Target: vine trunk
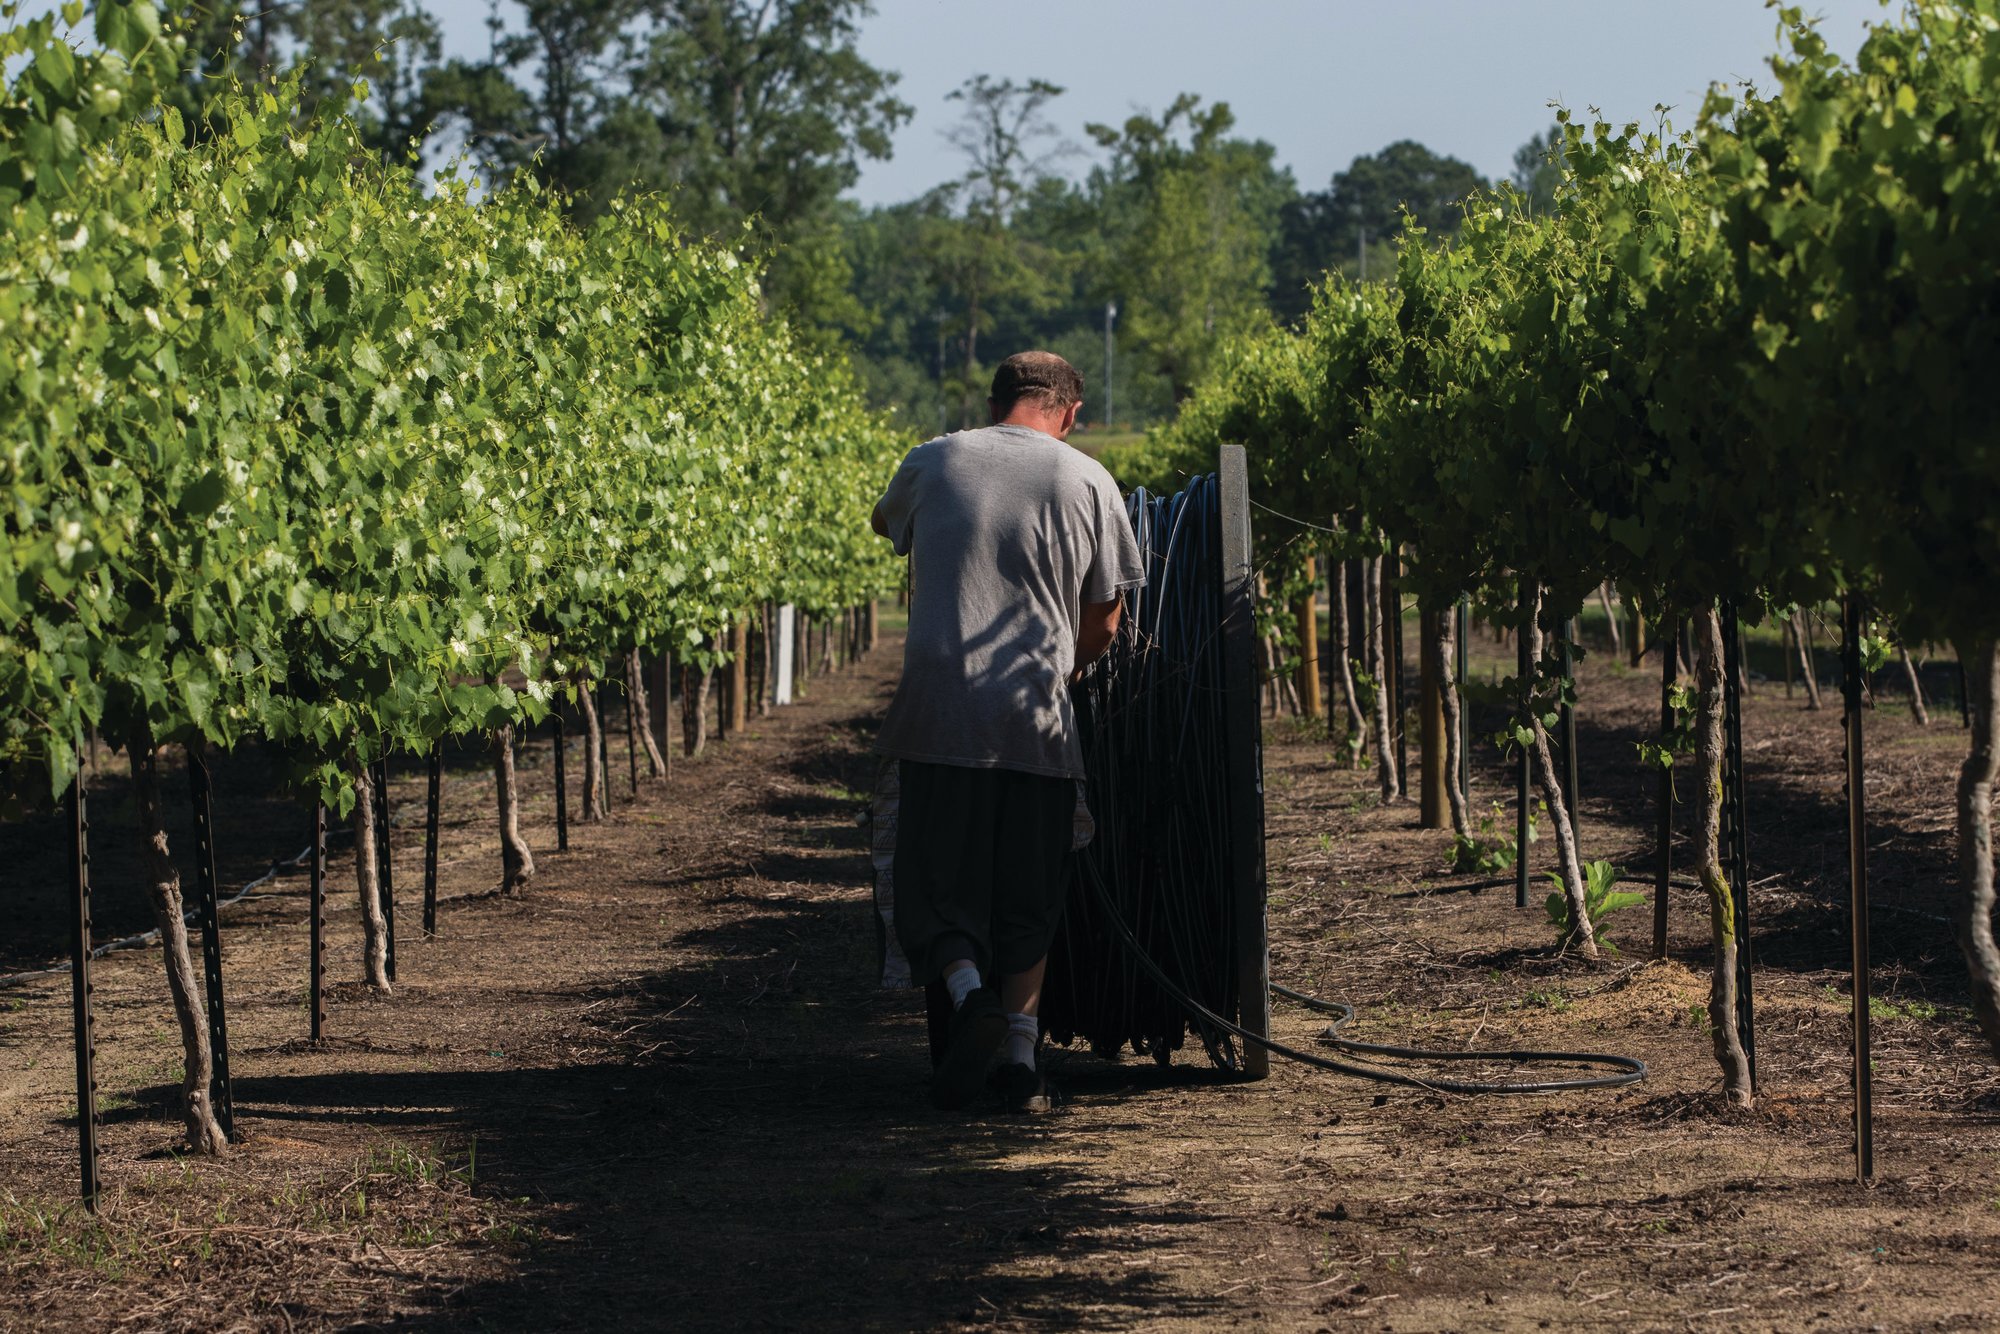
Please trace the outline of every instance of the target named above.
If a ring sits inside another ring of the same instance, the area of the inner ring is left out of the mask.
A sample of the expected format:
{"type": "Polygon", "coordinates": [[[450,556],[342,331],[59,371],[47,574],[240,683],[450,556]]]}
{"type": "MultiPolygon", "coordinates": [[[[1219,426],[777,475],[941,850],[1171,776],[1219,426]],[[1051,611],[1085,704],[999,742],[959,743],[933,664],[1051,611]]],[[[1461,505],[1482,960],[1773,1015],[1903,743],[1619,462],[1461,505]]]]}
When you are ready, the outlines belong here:
{"type": "MultiPolygon", "coordinates": [[[[1532,737],[1536,774],[1550,818],[1558,856],[1558,871],[1571,925],[1565,946],[1578,948],[1593,958],[1599,951],[1590,915],[1581,859],[1567,801],[1539,705],[1530,690],[1527,711],[1532,737]]],[[[1537,595],[1533,615],[1524,631],[1528,635],[1529,662],[1540,665],[1546,644],[1540,622],[1541,600],[1537,595]]]]}
{"type": "Polygon", "coordinates": [[[608,815],[602,722],[597,709],[593,681],[580,677],[576,683],[578,704],[585,731],[585,746],[582,801],[583,807],[582,819],[589,823],[605,820],[608,815]]]}
{"type": "Polygon", "coordinates": [[[364,973],[367,986],[386,995],[392,990],[387,971],[387,924],[380,897],[378,848],[375,829],[373,785],[366,766],[357,764],[352,784],[355,800],[352,821],[355,847],[356,877],[364,935],[364,973]]]}
{"type": "Polygon", "coordinates": [[[1749,1063],[1738,1025],[1737,967],[1739,943],[1731,890],[1722,867],[1720,844],[1723,793],[1724,735],[1723,647],[1720,617],[1713,604],[1696,612],[1692,619],[1696,645],[1696,777],[1700,794],[1696,840],[1698,879],[1709,900],[1713,954],[1709,1016],[1714,1052],[1722,1072],[1725,1096],[1737,1106],[1750,1107],[1753,1095],[1749,1063]]]}
{"type": "Polygon", "coordinates": [[[173,1006],[180,1029],[184,1056],[183,1115],[188,1145],[193,1152],[215,1156],[224,1152],[228,1145],[212,1107],[213,1055],[209,1044],[208,1023],[198,974],[192,962],[179,874],[173,863],[164,826],[154,740],[149,726],[141,721],[128,737],[127,748],[138,820],[141,856],[147,879],[149,899],[158,926],[173,1006]]]}
{"type": "Polygon", "coordinates": [[[1973,1012],[1996,1056],[2000,1058],[2000,947],[1996,946],[1993,923],[1996,893],[1993,836],[1993,798],[1996,776],[2000,776],[2000,640],[1958,644],[1965,671],[1970,748],[1961,768],[1957,791],[1958,849],[1962,892],[1955,927],[1968,968],[1973,1012]]]}
{"type": "Polygon", "coordinates": [[[491,745],[495,773],[503,867],[502,893],[515,894],[536,872],[532,853],[520,830],[519,810],[520,806],[513,747],[514,728],[511,724],[495,730],[491,745]]]}

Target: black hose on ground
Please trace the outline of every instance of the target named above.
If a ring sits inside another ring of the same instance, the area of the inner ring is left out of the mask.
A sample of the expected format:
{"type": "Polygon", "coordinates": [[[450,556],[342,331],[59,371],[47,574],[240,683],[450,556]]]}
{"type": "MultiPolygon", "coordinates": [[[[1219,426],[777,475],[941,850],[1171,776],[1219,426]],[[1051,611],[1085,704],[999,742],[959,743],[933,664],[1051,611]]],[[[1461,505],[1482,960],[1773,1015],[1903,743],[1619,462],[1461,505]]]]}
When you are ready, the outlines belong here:
{"type": "Polygon", "coordinates": [[[1431,1092],[1467,1094],[1538,1093],[1620,1087],[1645,1079],[1645,1063],[1626,1055],[1554,1051],[1446,1051],[1359,1042],[1340,1033],[1354,1018],[1353,1007],[1273,984],[1271,993],[1335,1017],[1316,1042],[1338,1052],[1382,1059],[1445,1063],[1562,1064],[1609,1068],[1609,1073],[1529,1081],[1472,1081],[1431,1077],[1297,1049],[1250,1033],[1239,1024],[1230,887],[1219,497],[1215,477],[1200,477],[1171,499],[1135,491],[1127,508],[1146,563],[1148,584],[1130,594],[1117,641],[1072,693],[1085,743],[1095,838],[1077,857],[1065,919],[1051,955],[1042,1011],[1044,1029],[1059,1043],[1083,1036],[1100,1055],[1112,1056],[1125,1044],[1166,1064],[1192,1028],[1218,1068],[1236,1070],[1239,1041],[1313,1068],[1431,1092]]]}

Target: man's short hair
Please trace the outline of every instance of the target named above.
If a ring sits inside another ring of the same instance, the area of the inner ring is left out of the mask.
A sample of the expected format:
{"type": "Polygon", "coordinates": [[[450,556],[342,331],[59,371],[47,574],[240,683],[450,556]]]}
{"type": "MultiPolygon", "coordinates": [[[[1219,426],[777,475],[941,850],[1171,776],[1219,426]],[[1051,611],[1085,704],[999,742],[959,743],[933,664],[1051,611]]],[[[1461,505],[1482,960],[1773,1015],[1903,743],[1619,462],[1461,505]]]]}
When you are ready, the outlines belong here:
{"type": "Polygon", "coordinates": [[[1003,416],[1023,400],[1032,401],[1051,411],[1061,411],[1083,400],[1084,377],[1066,360],[1052,352],[1033,350],[1010,355],[997,367],[991,384],[990,395],[995,412],[1003,416]]]}

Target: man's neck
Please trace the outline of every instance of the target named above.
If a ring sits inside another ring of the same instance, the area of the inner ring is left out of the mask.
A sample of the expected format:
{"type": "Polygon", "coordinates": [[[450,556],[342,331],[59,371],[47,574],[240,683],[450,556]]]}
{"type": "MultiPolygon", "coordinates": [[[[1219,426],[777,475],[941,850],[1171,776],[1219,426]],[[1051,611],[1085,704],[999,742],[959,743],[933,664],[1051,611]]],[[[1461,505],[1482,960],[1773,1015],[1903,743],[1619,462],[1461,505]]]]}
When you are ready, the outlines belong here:
{"type": "Polygon", "coordinates": [[[1050,414],[1018,408],[1001,420],[993,424],[1031,429],[1060,440],[1062,427],[1061,414],[1050,414]]]}

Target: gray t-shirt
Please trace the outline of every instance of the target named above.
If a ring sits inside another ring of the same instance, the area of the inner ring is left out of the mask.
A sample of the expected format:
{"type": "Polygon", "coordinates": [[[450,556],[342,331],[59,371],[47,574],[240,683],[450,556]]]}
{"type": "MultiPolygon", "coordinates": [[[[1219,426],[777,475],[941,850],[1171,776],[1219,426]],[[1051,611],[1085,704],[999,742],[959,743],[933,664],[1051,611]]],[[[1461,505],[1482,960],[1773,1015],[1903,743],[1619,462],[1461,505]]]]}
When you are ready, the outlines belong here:
{"type": "Polygon", "coordinates": [[[1086,776],[1068,689],[1083,604],[1110,602],[1121,590],[1145,583],[1145,570],[1118,487],[1100,464],[1062,442],[1031,428],[1007,425],[960,432],[920,445],[905,458],[879,505],[897,554],[913,554],[913,591],[902,678],[875,747],[899,759],[1080,778],[1086,776]]]}

